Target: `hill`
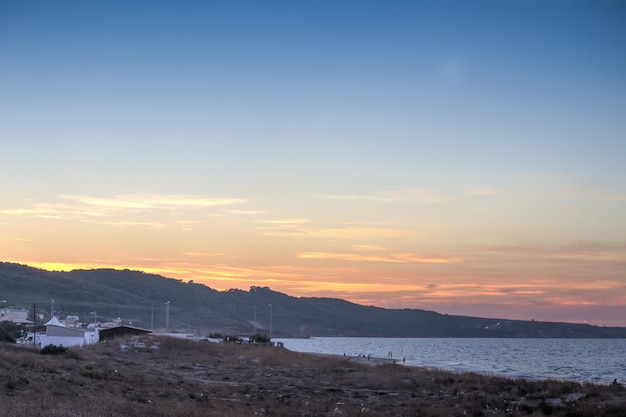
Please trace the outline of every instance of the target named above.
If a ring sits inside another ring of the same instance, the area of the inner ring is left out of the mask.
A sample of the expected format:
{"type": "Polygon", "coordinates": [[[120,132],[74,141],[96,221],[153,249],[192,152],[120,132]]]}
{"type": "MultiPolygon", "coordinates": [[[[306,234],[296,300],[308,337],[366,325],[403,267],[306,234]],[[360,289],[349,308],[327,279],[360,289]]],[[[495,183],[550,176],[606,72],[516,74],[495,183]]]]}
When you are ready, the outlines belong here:
{"type": "Polygon", "coordinates": [[[229,334],[252,334],[255,328],[258,333],[280,337],[317,336],[418,337],[626,337],[626,327],[601,327],[584,324],[556,323],[456,316],[416,309],[387,309],[371,306],[365,306],[334,298],[294,297],[263,287],[252,287],[249,291],[239,290],[217,291],[204,285],[136,271],[105,269],[52,272],[12,263],[0,263],[0,289],[9,306],[29,308],[36,304],[37,312],[49,318],[53,299],[55,311],[62,315],[75,315],[85,320],[120,318],[125,323],[140,327],[161,329],[165,327],[167,310],[164,302],[169,301],[169,317],[170,329],[185,330],[198,329],[229,334]]]}

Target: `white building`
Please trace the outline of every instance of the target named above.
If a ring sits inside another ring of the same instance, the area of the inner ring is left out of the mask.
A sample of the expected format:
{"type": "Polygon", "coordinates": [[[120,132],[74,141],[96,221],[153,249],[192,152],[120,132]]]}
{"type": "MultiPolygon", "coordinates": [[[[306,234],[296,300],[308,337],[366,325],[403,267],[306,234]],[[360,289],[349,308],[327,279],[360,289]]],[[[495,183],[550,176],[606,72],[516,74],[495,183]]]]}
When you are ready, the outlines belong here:
{"type": "Polygon", "coordinates": [[[67,347],[74,346],[83,346],[87,344],[93,344],[99,342],[99,334],[97,328],[86,329],[80,328],[70,328],[59,322],[57,318],[53,317],[50,321],[45,324],[47,333],[38,335],[42,348],[51,344],[54,345],[67,347]]]}
{"type": "Polygon", "coordinates": [[[0,321],[8,321],[17,324],[32,324],[32,321],[28,320],[28,312],[25,310],[8,309],[0,309],[0,321]]]}

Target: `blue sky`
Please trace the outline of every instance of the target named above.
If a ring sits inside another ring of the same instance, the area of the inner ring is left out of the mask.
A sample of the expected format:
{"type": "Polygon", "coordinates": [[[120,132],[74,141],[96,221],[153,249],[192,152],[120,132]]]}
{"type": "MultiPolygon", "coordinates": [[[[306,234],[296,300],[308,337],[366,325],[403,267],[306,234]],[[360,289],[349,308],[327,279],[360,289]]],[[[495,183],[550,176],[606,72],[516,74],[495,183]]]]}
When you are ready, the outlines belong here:
{"type": "Polygon", "coordinates": [[[6,260],[53,268],[113,266],[156,271],[172,277],[190,277],[218,289],[264,285],[295,295],[328,295],[381,306],[426,308],[446,312],[621,324],[626,310],[626,226],[623,216],[626,200],[626,6],[620,1],[462,1],[74,2],[5,1],[0,6],[0,137],[3,163],[0,167],[0,249],[6,260]]]}

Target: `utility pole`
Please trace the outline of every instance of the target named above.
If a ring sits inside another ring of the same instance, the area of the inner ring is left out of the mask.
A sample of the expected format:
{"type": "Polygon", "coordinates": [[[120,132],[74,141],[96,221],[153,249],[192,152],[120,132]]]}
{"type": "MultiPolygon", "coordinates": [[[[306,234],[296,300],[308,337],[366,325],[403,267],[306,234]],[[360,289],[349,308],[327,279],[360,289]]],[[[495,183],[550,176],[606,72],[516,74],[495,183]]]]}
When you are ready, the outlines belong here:
{"type": "Polygon", "coordinates": [[[36,304],[33,304],[33,347],[36,348],[36,304]]]}
{"type": "Polygon", "coordinates": [[[257,339],[256,338],[256,306],[254,306],[254,311],[253,328],[253,338],[257,339]]]}
{"type": "Polygon", "coordinates": [[[269,304],[270,312],[269,330],[269,340],[271,344],[272,334],[272,304],[269,304]]]}

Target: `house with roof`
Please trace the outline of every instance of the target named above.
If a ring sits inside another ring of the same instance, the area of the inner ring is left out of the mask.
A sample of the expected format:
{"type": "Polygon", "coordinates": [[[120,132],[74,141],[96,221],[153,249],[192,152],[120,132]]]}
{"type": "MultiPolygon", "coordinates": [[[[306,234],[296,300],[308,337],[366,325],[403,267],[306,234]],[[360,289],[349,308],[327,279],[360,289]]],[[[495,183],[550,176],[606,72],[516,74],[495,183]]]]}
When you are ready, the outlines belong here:
{"type": "Polygon", "coordinates": [[[0,310],[0,321],[8,321],[17,324],[31,325],[34,323],[28,319],[28,312],[25,310],[20,310],[6,309],[7,308],[0,310]]]}
{"type": "Polygon", "coordinates": [[[67,347],[74,346],[83,346],[89,344],[93,344],[99,342],[99,330],[96,328],[77,328],[69,327],[60,322],[55,316],[45,324],[46,328],[46,334],[38,334],[38,338],[41,343],[41,348],[51,344],[54,345],[67,347]]]}
{"type": "Polygon", "coordinates": [[[145,335],[150,333],[150,330],[140,328],[127,325],[121,325],[119,326],[104,328],[99,331],[99,335],[100,341],[110,340],[121,337],[132,336],[145,335]]]}

